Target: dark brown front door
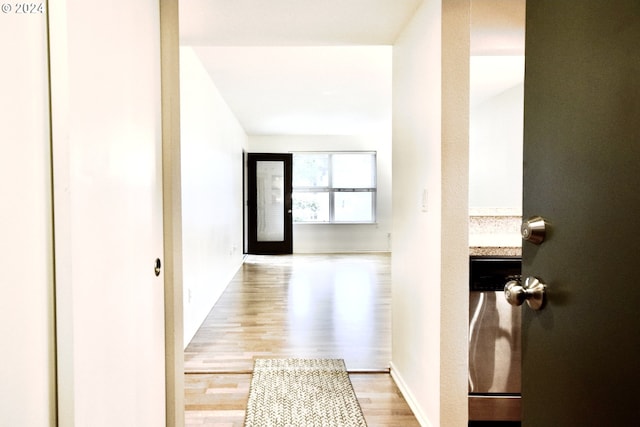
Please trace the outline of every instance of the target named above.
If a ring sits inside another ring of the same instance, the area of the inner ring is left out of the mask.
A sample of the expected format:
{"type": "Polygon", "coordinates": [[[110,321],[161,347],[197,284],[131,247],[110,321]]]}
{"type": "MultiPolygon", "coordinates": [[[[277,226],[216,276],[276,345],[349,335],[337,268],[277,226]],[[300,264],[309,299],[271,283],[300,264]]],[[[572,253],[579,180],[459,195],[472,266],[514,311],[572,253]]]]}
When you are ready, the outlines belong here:
{"type": "Polygon", "coordinates": [[[248,253],[253,254],[288,254],[292,253],[292,160],[292,154],[280,154],[248,153],[248,253]]]}
{"type": "Polygon", "coordinates": [[[640,254],[640,12],[639,0],[591,1],[559,0],[527,0],[524,141],[524,217],[540,215],[549,221],[547,239],[539,245],[523,243],[523,276],[536,276],[547,284],[548,304],[539,312],[523,306],[523,385],[523,427],[600,426],[630,426],[640,424],[640,401],[637,390],[640,379],[640,289],[638,269],[640,254]]]}

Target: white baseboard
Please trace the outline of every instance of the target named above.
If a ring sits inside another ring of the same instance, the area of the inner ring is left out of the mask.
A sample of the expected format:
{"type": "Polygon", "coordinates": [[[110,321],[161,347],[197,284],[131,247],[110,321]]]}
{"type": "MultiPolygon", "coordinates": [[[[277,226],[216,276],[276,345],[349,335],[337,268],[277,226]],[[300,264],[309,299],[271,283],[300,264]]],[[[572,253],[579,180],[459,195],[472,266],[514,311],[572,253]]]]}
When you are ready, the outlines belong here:
{"type": "Polygon", "coordinates": [[[390,364],[390,372],[391,376],[413,413],[419,423],[421,427],[432,427],[432,425],[424,414],[422,410],[421,410],[412,394],[408,388],[405,382],[392,362],[390,364]]]}

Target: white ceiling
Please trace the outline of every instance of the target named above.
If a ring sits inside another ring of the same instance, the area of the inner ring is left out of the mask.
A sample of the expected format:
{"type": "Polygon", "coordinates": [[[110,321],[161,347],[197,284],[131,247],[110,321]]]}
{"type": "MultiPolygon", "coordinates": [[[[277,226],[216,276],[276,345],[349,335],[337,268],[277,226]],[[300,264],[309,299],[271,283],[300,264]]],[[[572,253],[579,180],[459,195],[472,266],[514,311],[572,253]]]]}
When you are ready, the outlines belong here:
{"type": "MultiPolygon", "coordinates": [[[[180,0],[180,41],[182,46],[192,46],[220,92],[248,134],[253,135],[297,134],[314,135],[342,135],[372,132],[389,123],[391,110],[391,47],[423,0],[180,0]]],[[[523,48],[524,0],[472,0],[472,49],[483,55],[513,55],[523,48]],[[496,28],[500,28],[501,40],[496,28]]],[[[509,79],[496,79],[491,84],[491,91],[501,91],[509,79]]],[[[496,78],[498,69],[491,73],[496,78]]]]}
{"type": "Polygon", "coordinates": [[[186,45],[251,46],[294,46],[373,45],[393,44],[400,32],[410,19],[422,0],[180,0],[179,5],[181,43],[186,45]]]}
{"type": "Polygon", "coordinates": [[[346,46],[332,47],[310,46],[258,47],[214,47],[195,47],[194,49],[228,104],[248,134],[266,134],[341,135],[360,134],[375,131],[381,126],[389,123],[391,108],[391,46],[346,46]]]}

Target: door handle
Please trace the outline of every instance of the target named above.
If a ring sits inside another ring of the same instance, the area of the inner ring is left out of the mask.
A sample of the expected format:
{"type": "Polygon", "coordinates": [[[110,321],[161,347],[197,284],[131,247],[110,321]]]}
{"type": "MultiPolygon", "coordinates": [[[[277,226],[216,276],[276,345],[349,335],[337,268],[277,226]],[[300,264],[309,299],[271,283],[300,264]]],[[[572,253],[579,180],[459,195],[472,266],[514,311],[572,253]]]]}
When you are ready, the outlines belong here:
{"type": "Polygon", "coordinates": [[[545,239],[546,235],[547,223],[544,218],[539,216],[535,216],[530,218],[522,223],[521,230],[521,235],[524,240],[538,245],[542,243],[545,239]]]}
{"type": "Polygon", "coordinates": [[[530,308],[534,310],[541,310],[546,302],[546,285],[537,278],[532,276],[530,276],[525,279],[524,286],[520,280],[512,280],[506,283],[504,290],[506,299],[512,306],[520,306],[526,301],[530,308]]]}

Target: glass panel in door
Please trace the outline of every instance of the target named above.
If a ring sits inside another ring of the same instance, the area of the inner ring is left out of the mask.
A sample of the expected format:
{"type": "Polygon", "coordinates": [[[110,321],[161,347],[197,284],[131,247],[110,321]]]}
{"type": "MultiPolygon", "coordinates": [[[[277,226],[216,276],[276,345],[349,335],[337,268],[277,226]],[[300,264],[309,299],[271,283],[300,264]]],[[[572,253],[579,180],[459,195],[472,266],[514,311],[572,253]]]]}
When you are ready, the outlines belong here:
{"type": "Polygon", "coordinates": [[[257,240],[260,242],[279,242],[284,240],[284,161],[257,161],[256,164],[257,195],[256,193],[257,209],[257,240]]]}

